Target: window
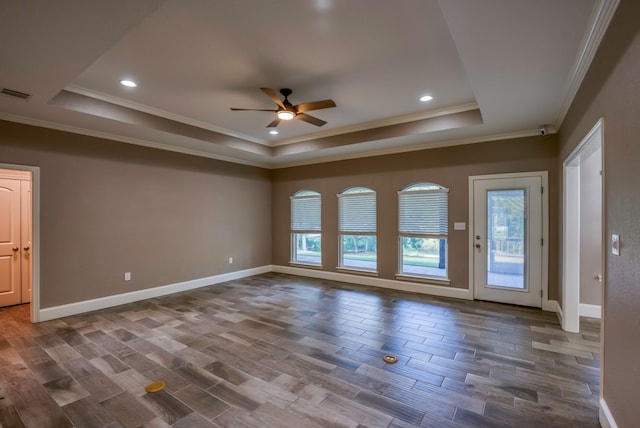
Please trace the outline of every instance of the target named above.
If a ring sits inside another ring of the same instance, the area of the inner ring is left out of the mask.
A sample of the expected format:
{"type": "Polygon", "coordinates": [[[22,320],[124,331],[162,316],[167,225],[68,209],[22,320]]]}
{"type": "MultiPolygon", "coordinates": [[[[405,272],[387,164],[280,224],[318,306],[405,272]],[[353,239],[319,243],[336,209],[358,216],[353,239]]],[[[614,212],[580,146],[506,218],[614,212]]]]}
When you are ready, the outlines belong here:
{"type": "Polygon", "coordinates": [[[370,189],[362,187],[355,187],[338,194],[339,202],[339,267],[349,269],[372,271],[377,271],[376,202],[376,192],[370,189]]]}
{"type": "Polygon", "coordinates": [[[400,275],[441,279],[447,279],[448,194],[448,189],[436,184],[428,183],[419,183],[408,187],[398,192],[399,198],[399,266],[400,275]]]}
{"type": "Polygon", "coordinates": [[[314,265],[321,265],[321,195],[317,192],[306,190],[302,190],[291,196],[291,262],[296,263],[314,265]]]}

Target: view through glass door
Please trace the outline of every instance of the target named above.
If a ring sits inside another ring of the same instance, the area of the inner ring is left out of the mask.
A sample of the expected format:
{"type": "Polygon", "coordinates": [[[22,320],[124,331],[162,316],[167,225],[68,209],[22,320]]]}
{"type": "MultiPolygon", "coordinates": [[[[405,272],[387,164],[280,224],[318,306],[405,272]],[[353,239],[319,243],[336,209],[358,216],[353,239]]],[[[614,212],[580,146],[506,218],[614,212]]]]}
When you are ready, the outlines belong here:
{"type": "Polygon", "coordinates": [[[471,189],[473,196],[472,212],[473,254],[473,282],[474,298],[484,300],[538,307],[542,306],[542,240],[543,236],[542,221],[542,176],[506,176],[502,178],[486,177],[471,177],[471,189]]]}

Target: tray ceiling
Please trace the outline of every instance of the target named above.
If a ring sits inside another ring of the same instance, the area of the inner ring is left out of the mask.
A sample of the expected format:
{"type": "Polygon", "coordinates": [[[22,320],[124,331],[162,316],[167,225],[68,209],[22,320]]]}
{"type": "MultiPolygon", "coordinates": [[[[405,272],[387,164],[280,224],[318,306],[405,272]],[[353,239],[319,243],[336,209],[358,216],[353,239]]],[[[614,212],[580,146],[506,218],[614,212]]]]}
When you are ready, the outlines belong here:
{"type": "Polygon", "coordinates": [[[0,86],[32,95],[26,100],[0,95],[0,118],[264,167],[274,167],[535,134],[543,124],[553,129],[559,126],[616,6],[605,0],[476,0],[405,0],[398,2],[363,0],[235,0],[152,0],[95,2],[73,1],[60,2],[7,0],[0,5],[0,38],[13,42],[1,44],[0,86]],[[272,112],[231,112],[230,107],[273,109],[276,105],[260,91],[260,87],[293,89],[290,101],[294,104],[332,98],[338,106],[308,113],[328,123],[320,128],[299,120],[280,123],[274,136],[266,126],[275,118],[272,112]],[[139,85],[130,89],[118,83],[127,77],[139,85]],[[434,97],[429,103],[418,100],[425,93],[434,97]]]}

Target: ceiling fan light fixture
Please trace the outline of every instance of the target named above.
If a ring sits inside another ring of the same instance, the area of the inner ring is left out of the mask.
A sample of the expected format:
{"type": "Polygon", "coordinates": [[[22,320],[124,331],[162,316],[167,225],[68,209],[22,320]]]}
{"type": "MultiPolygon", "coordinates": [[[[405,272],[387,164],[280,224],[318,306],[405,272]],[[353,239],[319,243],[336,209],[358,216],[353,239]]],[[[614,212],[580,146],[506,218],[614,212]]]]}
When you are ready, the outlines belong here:
{"type": "Polygon", "coordinates": [[[132,80],[126,79],[122,79],[124,80],[120,80],[120,84],[126,87],[133,88],[137,87],[137,83],[132,80]]]}
{"type": "Polygon", "coordinates": [[[231,111],[255,111],[276,112],[276,118],[265,127],[270,128],[276,128],[281,121],[289,121],[293,119],[297,119],[318,127],[325,125],[327,122],[309,114],[306,112],[336,107],[336,103],[330,99],[316,101],[298,104],[294,105],[288,100],[288,96],[292,94],[292,90],[288,88],[281,88],[280,92],[284,98],[281,100],[274,89],[263,87],[259,89],[272,100],[277,105],[278,109],[257,109],[237,108],[231,107],[231,111]]]}
{"type": "Polygon", "coordinates": [[[282,110],[284,111],[280,111],[277,113],[277,117],[281,120],[290,120],[294,118],[295,117],[295,113],[287,110],[282,110]]]}

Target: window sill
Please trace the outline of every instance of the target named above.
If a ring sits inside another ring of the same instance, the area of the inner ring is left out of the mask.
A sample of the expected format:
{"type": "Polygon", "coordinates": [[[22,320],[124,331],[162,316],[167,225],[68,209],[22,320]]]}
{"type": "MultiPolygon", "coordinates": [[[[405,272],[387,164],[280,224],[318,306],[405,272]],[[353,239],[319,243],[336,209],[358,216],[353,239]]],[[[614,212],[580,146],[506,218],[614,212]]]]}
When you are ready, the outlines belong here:
{"type": "Polygon", "coordinates": [[[417,282],[434,285],[450,285],[450,280],[447,278],[440,278],[421,276],[415,276],[404,274],[395,274],[396,279],[406,281],[417,282]]]}
{"type": "Polygon", "coordinates": [[[377,277],[378,275],[378,271],[364,270],[354,268],[342,267],[337,267],[336,270],[338,272],[345,273],[362,275],[366,276],[377,277]]]}
{"type": "Polygon", "coordinates": [[[297,262],[288,262],[291,267],[314,269],[322,270],[323,269],[322,265],[313,264],[309,264],[297,262]]]}

